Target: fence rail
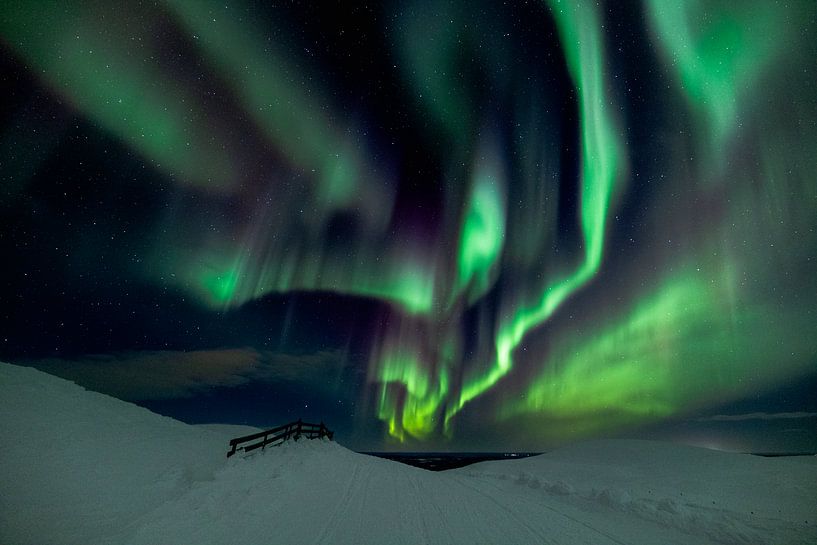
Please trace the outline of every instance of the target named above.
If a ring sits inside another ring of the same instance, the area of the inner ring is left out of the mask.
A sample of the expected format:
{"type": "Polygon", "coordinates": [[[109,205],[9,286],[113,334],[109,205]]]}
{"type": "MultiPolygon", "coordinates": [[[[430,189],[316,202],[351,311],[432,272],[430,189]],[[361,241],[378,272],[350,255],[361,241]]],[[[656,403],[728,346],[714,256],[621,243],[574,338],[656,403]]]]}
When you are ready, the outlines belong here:
{"type": "Polygon", "coordinates": [[[239,451],[248,452],[271,445],[279,444],[291,438],[296,440],[301,437],[311,439],[327,437],[332,440],[334,434],[322,422],[319,424],[307,423],[300,420],[278,427],[230,440],[229,444],[230,449],[227,453],[228,458],[239,451]],[[244,443],[252,443],[243,446],[244,443]]]}

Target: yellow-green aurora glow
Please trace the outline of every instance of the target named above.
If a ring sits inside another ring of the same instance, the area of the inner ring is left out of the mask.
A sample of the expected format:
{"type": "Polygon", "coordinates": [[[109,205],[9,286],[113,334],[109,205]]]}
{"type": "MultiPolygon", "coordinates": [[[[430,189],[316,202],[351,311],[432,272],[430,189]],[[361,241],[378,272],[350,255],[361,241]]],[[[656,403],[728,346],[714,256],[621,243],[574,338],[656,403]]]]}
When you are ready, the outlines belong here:
{"type": "MultiPolygon", "coordinates": [[[[0,23],[3,50],[75,117],[93,125],[161,180],[141,189],[163,195],[161,209],[144,222],[145,253],[126,255],[125,266],[99,265],[132,283],[156,286],[219,316],[277,297],[331,295],[378,308],[367,342],[357,418],[377,426],[389,441],[441,445],[483,425],[498,430],[523,421],[527,436],[543,445],[658,422],[756,394],[816,372],[817,268],[817,64],[817,2],[802,1],[654,0],[626,3],[591,0],[553,0],[517,7],[423,0],[389,3],[343,19],[373,21],[374,37],[355,45],[353,30],[312,15],[322,7],[280,9],[205,0],[163,0],[151,6],[23,0],[5,5],[0,23]]],[[[24,193],[37,168],[5,182],[8,202],[24,193]]],[[[16,155],[13,122],[0,137],[0,152],[16,155]]],[[[145,173],[129,172],[117,183],[136,185],[145,173]]],[[[326,316],[326,328],[347,318],[326,316]]]]}

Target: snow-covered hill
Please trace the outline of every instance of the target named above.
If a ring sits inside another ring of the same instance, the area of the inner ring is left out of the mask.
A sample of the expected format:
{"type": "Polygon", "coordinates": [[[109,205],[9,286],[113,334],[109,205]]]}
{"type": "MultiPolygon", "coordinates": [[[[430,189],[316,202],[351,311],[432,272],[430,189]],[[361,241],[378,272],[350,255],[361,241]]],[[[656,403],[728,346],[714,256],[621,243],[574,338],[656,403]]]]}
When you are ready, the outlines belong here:
{"type": "Polygon", "coordinates": [[[811,459],[768,459],[651,442],[629,441],[597,441],[524,460],[488,462],[453,471],[435,473],[352,452],[331,441],[303,441],[284,445],[248,458],[225,458],[225,429],[190,426],[28,368],[0,363],[0,544],[19,544],[306,544],[533,543],[556,544],[817,544],[817,463],[811,459]]]}
{"type": "Polygon", "coordinates": [[[194,482],[211,479],[224,462],[225,443],[221,435],[193,427],[108,396],[88,391],[72,383],[29,368],[0,363],[0,520],[0,543],[42,545],[53,543],[88,543],[101,542],[167,500],[185,493],[194,482]]]}

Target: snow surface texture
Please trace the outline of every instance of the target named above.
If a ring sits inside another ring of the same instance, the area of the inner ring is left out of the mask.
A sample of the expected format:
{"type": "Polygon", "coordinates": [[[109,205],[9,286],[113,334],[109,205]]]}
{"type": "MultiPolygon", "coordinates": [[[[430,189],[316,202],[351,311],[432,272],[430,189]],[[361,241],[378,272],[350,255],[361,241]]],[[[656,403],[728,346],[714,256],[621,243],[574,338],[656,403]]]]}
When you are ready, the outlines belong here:
{"type": "Polygon", "coordinates": [[[382,459],[356,454],[331,441],[302,441],[272,448],[253,456],[225,458],[227,443],[235,428],[190,426],[29,368],[0,364],[0,544],[99,544],[473,544],[752,544],[817,544],[817,461],[813,458],[762,458],[653,442],[631,441],[593,441],[524,460],[486,462],[439,474],[382,459]]]}

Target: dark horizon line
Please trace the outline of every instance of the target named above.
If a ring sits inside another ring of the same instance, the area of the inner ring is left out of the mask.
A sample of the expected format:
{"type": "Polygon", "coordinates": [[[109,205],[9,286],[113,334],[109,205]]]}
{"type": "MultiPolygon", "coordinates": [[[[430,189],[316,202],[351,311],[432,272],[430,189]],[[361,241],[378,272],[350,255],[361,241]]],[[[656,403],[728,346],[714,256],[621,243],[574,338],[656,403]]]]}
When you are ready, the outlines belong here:
{"type": "Polygon", "coordinates": [[[438,455],[492,455],[515,456],[527,455],[527,456],[543,454],[550,451],[460,451],[362,451],[354,450],[355,453],[370,455],[415,455],[419,456],[438,455]]]}
{"type": "MultiPolygon", "coordinates": [[[[484,456],[529,457],[544,454],[558,450],[557,449],[542,451],[366,451],[352,450],[355,452],[361,454],[377,456],[484,456]]],[[[733,451],[714,449],[709,449],[705,447],[697,447],[720,452],[739,454],[744,454],[763,457],[788,457],[817,456],[817,452],[808,451],[796,452],[751,452],[733,451]]]]}

